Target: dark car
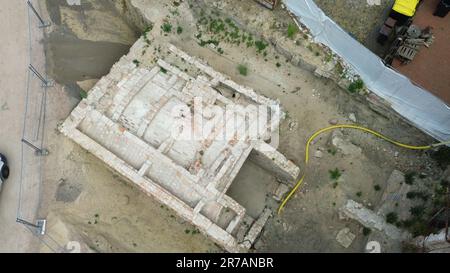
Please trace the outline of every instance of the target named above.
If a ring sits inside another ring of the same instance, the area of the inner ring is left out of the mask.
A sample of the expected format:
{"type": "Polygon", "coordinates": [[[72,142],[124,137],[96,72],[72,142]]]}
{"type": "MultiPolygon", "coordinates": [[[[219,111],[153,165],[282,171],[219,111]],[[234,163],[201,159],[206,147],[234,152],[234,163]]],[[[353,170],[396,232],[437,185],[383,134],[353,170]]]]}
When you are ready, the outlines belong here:
{"type": "Polygon", "coordinates": [[[8,165],[8,163],[6,158],[4,155],[0,154],[0,190],[1,190],[3,182],[7,179],[8,179],[10,172],[8,165]]]}

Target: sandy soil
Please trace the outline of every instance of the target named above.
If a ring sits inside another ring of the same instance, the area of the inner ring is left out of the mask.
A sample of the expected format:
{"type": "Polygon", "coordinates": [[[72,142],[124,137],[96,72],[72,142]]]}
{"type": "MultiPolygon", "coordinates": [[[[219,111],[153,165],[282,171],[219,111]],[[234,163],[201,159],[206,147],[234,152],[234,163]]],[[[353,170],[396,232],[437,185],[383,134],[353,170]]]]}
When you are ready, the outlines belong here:
{"type": "MultiPolygon", "coordinates": [[[[7,157],[10,165],[11,173],[9,180],[4,183],[3,189],[0,193],[0,252],[28,252],[36,250],[37,241],[27,229],[16,222],[19,200],[21,160],[21,142],[23,121],[25,109],[25,98],[27,82],[27,68],[29,60],[28,41],[28,18],[26,3],[18,4],[12,1],[3,1],[0,10],[0,31],[9,38],[2,40],[0,47],[1,56],[0,61],[0,122],[1,126],[0,133],[0,152],[7,157]]],[[[25,207],[34,200],[24,200],[23,206],[25,207]]]]}
{"type": "MultiPolygon", "coordinates": [[[[309,167],[305,170],[303,163],[305,143],[313,131],[328,126],[331,119],[336,119],[341,123],[351,123],[349,115],[354,114],[359,124],[378,130],[397,139],[410,143],[423,143],[431,140],[404,123],[390,120],[372,111],[353,96],[330,81],[318,78],[311,73],[288,63],[272,46],[268,46],[266,56],[257,53],[254,47],[221,42],[222,54],[208,46],[202,47],[194,37],[198,32],[196,25],[198,14],[190,9],[187,2],[175,7],[172,1],[160,1],[140,0],[141,4],[151,6],[151,10],[147,11],[148,19],[156,23],[150,35],[152,46],[139,57],[144,66],[153,63],[156,56],[167,57],[167,51],[157,48],[168,40],[190,54],[207,60],[212,67],[230,76],[238,83],[249,86],[269,97],[279,99],[289,116],[281,128],[281,141],[279,149],[309,174],[303,189],[288,205],[282,215],[271,218],[255,251],[269,252],[362,252],[367,239],[362,233],[362,227],[353,222],[339,221],[338,209],[349,197],[374,208],[380,198],[388,177],[393,169],[435,172],[426,154],[397,149],[379,140],[357,132],[344,132],[345,138],[363,151],[345,155],[339,151],[333,152],[329,142],[330,134],[325,134],[313,145],[313,151],[319,149],[323,151],[323,158],[313,158],[309,167]],[[345,249],[335,241],[337,231],[348,226],[357,236],[350,248],[345,249]],[[164,19],[174,25],[174,31],[166,36],[160,27],[164,19]],[[338,184],[335,188],[329,171],[338,168],[342,174],[338,184]],[[248,76],[242,76],[236,68],[243,63],[248,67],[248,76]],[[183,33],[176,34],[176,26],[183,26],[183,33]],[[374,190],[374,185],[380,185],[381,191],[374,190]]],[[[192,235],[193,227],[184,223],[167,210],[110,172],[98,160],[56,133],[55,129],[58,123],[66,117],[78,101],[68,96],[62,85],[49,102],[49,127],[48,146],[52,152],[45,165],[46,188],[42,216],[48,215],[49,230],[63,243],[73,240],[83,242],[83,250],[106,252],[137,251],[162,252],[186,251],[190,252],[219,251],[217,247],[201,235],[192,235]]],[[[256,214],[264,206],[271,203],[266,193],[273,188],[274,179],[249,163],[242,170],[230,191],[232,195],[246,205],[250,212],[256,214]]],[[[245,3],[247,12],[238,15],[250,21],[257,20],[261,7],[252,3],[245,3]]],[[[204,12],[209,13],[208,8],[215,5],[218,1],[210,1],[211,6],[204,6],[204,12]]],[[[276,12],[282,16],[287,16],[281,11],[276,12]]],[[[262,29],[267,32],[276,30],[262,29]]],[[[59,19],[64,22],[64,15],[59,19]]]]}
{"type": "Polygon", "coordinates": [[[376,54],[383,56],[386,50],[388,50],[388,46],[382,46],[376,42],[379,30],[388,16],[394,2],[393,0],[381,0],[379,5],[369,5],[367,0],[335,0],[331,1],[327,0],[315,0],[316,3],[328,16],[360,42],[363,44],[376,54]]]}
{"type": "MultiPolygon", "coordinates": [[[[68,26],[63,23],[52,31],[48,40],[50,52],[48,56],[50,63],[57,63],[51,74],[63,85],[57,84],[48,103],[48,127],[47,147],[53,152],[46,159],[44,174],[45,191],[40,214],[48,219],[48,233],[64,248],[72,242],[80,242],[82,252],[214,252],[221,251],[212,242],[195,232],[195,228],[176,217],[175,213],[160,205],[107,169],[100,161],[57,133],[56,128],[59,122],[65,119],[79,101],[79,96],[73,95],[80,90],[75,81],[97,78],[107,74],[113,63],[128,50],[129,46],[110,42],[110,38],[100,39],[108,36],[101,30],[96,30],[89,34],[89,40],[83,40],[74,33],[66,30],[68,26]],[[122,53],[115,50],[119,45],[122,53]]],[[[86,20],[102,20],[105,10],[110,12],[109,18],[114,14],[113,10],[103,9],[102,2],[93,0],[94,4],[89,8],[98,9],[86,14],[86,20]]],[[[118,36],[127,37],[133,33],[130,27],[127,33],[118,32],[118,36]]],[[[48,247],[42,246],[41,251],[48,252],[48,247]]],[[[61,13],[60,20],[65,21],[65,14],[61,13]]],[[[74,21],[70,27],[77,27],[74,21]]],[[[80,20],[79,25],[84,21],[80,20]]]]}
{"type": "Polygon", "coordinates": [[[379,5],[368,5],[370,1],[360,0],[335,0],[331,1],[323,0],[315,0],[316,4],[329,16],[344,29],[361,42],[365,41],[371,31],[378,25],[382,23],[385,19],[384,15],[389,12],[394,2],[393,0],[381,0],[379,5]]]}

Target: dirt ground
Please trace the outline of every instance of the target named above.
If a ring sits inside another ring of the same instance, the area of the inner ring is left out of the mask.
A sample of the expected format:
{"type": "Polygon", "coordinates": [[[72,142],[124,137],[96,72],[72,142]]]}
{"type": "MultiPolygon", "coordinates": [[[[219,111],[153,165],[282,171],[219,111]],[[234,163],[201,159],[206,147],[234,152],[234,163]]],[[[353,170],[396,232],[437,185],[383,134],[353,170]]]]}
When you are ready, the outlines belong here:
{"type": "Polygon", "coordinates": [[[380,0],[379,4],[373,4],[369,5],[369,2],[376,2],[378,1],[356,0],[315,0],[316,4],[333,20],[352,36],[371,50],[377,54],[382,55],[387,48],[379,45],[376,41],[379,29],[382,25],[387,17],[393,5],[394,1],[392,0],[380,0]]]}
{"type": "MultiPolygon", "coordinates": [[[[4,253],[9,252],[17,253],[31,251],[35,251],[38,244],[37,239],[33,237],[31,232],[16,222],[19,202],[19,194],[21,181],[20,174],[22,166],[21,153],[21,141],[25,108],[25,98],[27,83],[27,68],[29,60],[28,41],[28,26],[27,7],[25,3],[21,5],[11,1],[4,1],[0,10],[0,31],[8,37],[0,45],[0,51],[2,55],[0,59],[0,122],[2,126],[0,130],[0,153],[4,154],[8,159],[11,171],[10,177],[4,184],[0,196],[0,252],[4,253]]],[[[25,207],[34,200],[24,200],[23,206],[25,207]]],[[[29,105],[32,107],[37,105],[29,105]]]]}
{"type": "MultiPolygon", "coordinates": [[[[330,134],[325,134],[312,146],[312,154],[321,151],[320,158],[313,157],[307,170],[303,164],[306,140],[316,130],[328,126],[331,119],[344,124],[354,122],[372,128],[401,141],[414,144],[429,143],[431,139],[402,122],[391,120],[374,112],[366,105],[331,81],[316,77],[313,73],[291,64],[270,45],[266,46],[264,54],[247,45],[221,41],[219,46],[201,46],[196,36],[199,32],[198,20],[203,16],[226,19],[226,14],[210,12],[220,10],[217,6],[237,4],[244,12],[232,16],[237,21],[243,18],[250,21],[258,20],[262,8],[251,1],[244,3],[237,1],[210,1],[199,9],[192,1],[181,2],[140,0],[138,4],[150,7],[146,11],[147,19],[155,24],[149,36],[153,45],[141,57],[144,65],[154,62],[155,57],[167,57],[167,52],[157,47],[167,42],[171,42],[191,55],[201,57],[217,70],[227,75],[240,84],[250,86],[262,94],[279,100],[288,114],[287,120],[283,122],[280,133],[281,139],[279,150],[309,173],[301,192],[292,199],[282,215],[271,218],[255,248],[261,252],[362,252],[367,240],[359,224],[339,219],[338,209],[350,198],[374,208],[377,204],[392,170],[425,172],[431,177],[438,177],[440,171],[425,153],[402,150],[359,132],[343,131],[344,138],[356,148],[345,154],[329,144],[330,134]],[[344,248],[336,242],[336,233],[347,226],[357,236],[350,248],[344,248]],[[174,28],[169,34],[161,30],[162,22],[169,22],[174,28]],[[330,177],[330,171],[337,168],[342,176],[336,181],[330,177]],[[246,76],[240,74],[237,68],[240,63],[249,68],[246,76]]],[[[192,233],[193,227],[187,224],[111,172],[97,159],[56,132],[57,124],[65,119],[79,101],[67,92],[76,81],[98,78],[105,71],[96,66],[95,73],[86,73],[84,78],[68,78],[55,88],[54,95],[49,98],[48,148],[51,152],[45,163],[45,192],[41,215],[49,220],[49,232],[64,245],[70,241],[82,242],[82,251],[115,252],[216,252],[221,250],[201,235],[192,233]]],[[[101,8],[101,1],[91,0],[86,8],[95,9],[66,25],[70,13],[59,12],[61,25],[52,30],[56,32],[67,28],[75,38],[69,52],[60,51],[60,55],[48,54],[51,63],[59,63],[54,57],[70,55],[70,51],[78,46],[78,54],[92,55],[91,47],[84,47],[86,36],[93,44],[117,42],[118,38],[113,36],[130,37],[133,28],[112,35],[108,29],[89,31],[90,25],[86,24],[89,35],[69,30],[81,28],[85,21],[111,18],[106,13],[115,11],[101,8]]],[[[230,191],[232,196],[244,204],[250,212],[255,214],[266,205],[277,207],[265,193],[273,188],[275,180],[248,162],[242,170],[230,191]]],[[[55,78],[68,73],[65,69],[70,65],[62,63],[60,69],[53,70],[55,78]]],[[[286,14],[277,9],[281,21],[286,21],[286,14]]],[[[118,56],[112,56],[102,64],[114,61],[118,56]]],[[[95,58],[88,61],[87,65],[97,62],[95,58]]],[[[268,28],[261,28],[265,32],[275,31],[268,28]]],[[[85,71],[80,63],[80,76],[85,71]]],[[[308,50],[299,45],[299,50],[308,50]]]]}
{"type": "MultiPolygon", "coordinates": [[[[53,152],[46,159],[44,174],[45,189],[41,212],[48,220],[48,233],[64,248],[72,242],[80,243],[82,252],[215,252],[219,250],[213,243],[200,235],[193,233],[194,227],[185,223],[166,208],[156,203],[106,168],[100,161],[57,133],[56,128],[59,122],[65,119],[70,112],[79,102],[79,88],[77,81],[95,79],[108,73],[110,68],[128,49],[135,40],[131,39],[126,45],[111,41],[124,40],[124,37],[134,37],[135,33],[133,27],[119,29],[111,28],[89,30],[96,22],[107,18],[121,21],[111,25],[124,24],[108,1],[90,1],[83,6],[86,17],[74,17],[74,13],[81,7],[70,7],[62,1],[46,3],[56,10],[55,5],[60,5],[60,16],[50,16],[56,24],[49,35],[47,48],[51,74],[58,82],[54,89],[54,95],[48,100],[48,130],[47,147],[53,152]],[[87,33],[78,33],[73,29],[79,29],[87,21],[91,23],[87,24],[87,33]],[[69,14],[72,22],[67,23],[69,14]]],[[[42,245],[42,252],[50,251],[42,245]]]]}

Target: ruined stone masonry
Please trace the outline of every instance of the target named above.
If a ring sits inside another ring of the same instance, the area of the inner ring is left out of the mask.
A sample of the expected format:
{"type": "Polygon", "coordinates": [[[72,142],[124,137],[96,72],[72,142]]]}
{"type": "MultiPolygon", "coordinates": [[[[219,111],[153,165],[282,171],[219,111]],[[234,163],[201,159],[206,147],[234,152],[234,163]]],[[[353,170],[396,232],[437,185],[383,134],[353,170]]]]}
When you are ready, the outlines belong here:
{"type": "Polygon", "coordinates": [[[251,89],[239,85],[198,59],[188,55],[172,45],[168,45],[168,50],[202,73],[193,76],[160,58],[153,67],[138,67],[126,56],[112,68],[111,73],[100,80],[59,128],[61,132],[103,161],[106,165],[126,178],[147,194],[173,210],[226,250],[232,252],[245,252],[252,246],[272,213],[268,208],[256,220],[246,214],[246,209],[226,194],[231,184],[246,160],[250,158],[288,184],[294,182],[299,173],[299,168],[268,144],[276,131],[284,115],[282,111],[271,113],[267,120],[253,119],[258,114],[236,112],[233,116],[236,126],[228,127],[215,118],[215,108],[224,109],[230,106],[256,106],[252,109],[280,107],[278,102],[259,95],[251,89]],[[256,137],[251,137],[247,134],[239,135],[238,131],[247,125],[259,128],[256,137]],[[180,137],[186,131],[195,133],[202,131],[205,138],[180,137]],[[201,97],[201,118],[190,118],[196,115],[195,109],[197,97],[201,97]],[[223,138],[224,132],[232,138],[223,138]]]}

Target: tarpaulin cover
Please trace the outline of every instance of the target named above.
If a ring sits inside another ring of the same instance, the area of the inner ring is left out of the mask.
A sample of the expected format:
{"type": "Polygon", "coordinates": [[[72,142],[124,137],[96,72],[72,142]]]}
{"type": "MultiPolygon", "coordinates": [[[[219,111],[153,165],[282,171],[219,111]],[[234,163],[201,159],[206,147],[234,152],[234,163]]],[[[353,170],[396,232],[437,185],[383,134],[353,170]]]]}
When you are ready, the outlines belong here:
{"type": "Polygon", "coordinates": [[[381,59],[353,38],[344,30],[328,17],[324,13],[312,0],[284,0],[286,6],[298,19],[302,23],[308,28],[313,36],[315,41],[326,45],[338,55],[359,74],[365,83],[368,89],[391,104],[392,108],[417,127],[440,141],[446,141],[450,139],[450,108],[441,100],[422,88],[414,84],[405,76],[384,65],[381,59]]]}

